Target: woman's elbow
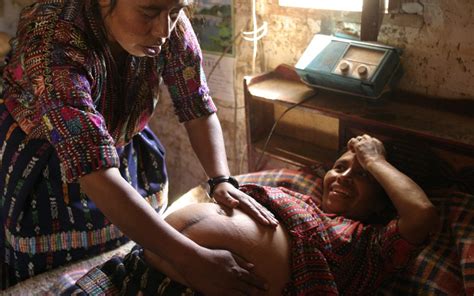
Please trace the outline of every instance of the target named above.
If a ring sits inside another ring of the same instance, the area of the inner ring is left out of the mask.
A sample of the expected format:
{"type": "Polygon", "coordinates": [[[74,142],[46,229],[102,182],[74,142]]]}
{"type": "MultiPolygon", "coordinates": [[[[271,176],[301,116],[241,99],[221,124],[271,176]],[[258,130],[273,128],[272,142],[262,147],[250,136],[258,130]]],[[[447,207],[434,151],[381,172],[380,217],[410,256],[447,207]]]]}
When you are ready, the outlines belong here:
{"type": "Polygon", "coordinates": [[[438,229],[440,222],[440,218],[437,210],[434,205],[431,204],[424,206],[420,211],[419,215],[417,215],[421,223],[422,220],[422,225],[421,227],[425,228],[426,233],[428,234],[435,231],[438,229]]]}
{"type": "Polygon", "coordinates": [[[402,219],[400,219],[399,224],[401,233],[403,237],[412,243],[416,244],[423,243],[427,239],[430,234],[435,232],[439,229],[440,223],[440,218],[437,210],[432,204],[428,204],[419,208],[415,215],[406,220],[402,224],[402,219]]]}

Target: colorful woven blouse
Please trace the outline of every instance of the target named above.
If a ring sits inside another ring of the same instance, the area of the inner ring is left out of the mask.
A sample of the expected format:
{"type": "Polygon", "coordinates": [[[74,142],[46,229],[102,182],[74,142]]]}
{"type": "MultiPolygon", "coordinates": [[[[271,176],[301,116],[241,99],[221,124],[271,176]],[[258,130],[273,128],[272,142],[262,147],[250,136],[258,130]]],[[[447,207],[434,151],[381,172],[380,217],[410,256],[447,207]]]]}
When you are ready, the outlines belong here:
{"type": "Polygon", "coordinates": [[[168,87],[180,122],[214,113],[216,109],[210,97],[201,63],[202,56],[196,37],[187,18],[183,15],[157,58],[128,56],[123,73],[119,72],[108,47],[96,1],[90,0],[43,0],[23,10],[18,27],[17,38],[12,42],[13,50],[4,72],[5,94],[5,104],[15,120],[30,138],[46,139],[53,145],[59,156],[64,176],[69,183],[98,168],[119,166],[115,146],[122,146],[145,127],[155,107],[161,76],[168,87]]]}
{"type": "MultiPolygon", "coordinates": [[[[161,212],[167,207],[167,179],[164,149],[157,138],[146,125],[157,103],[158,87],[162,78],[167,85],[179,120],[185,121],[210,114],[216,111],[208,90],[201,65],[201,51],[188,19],[182,16],[167,42],[163,45],[161,54],[155,58],[128,56],[123,67],[115,64],[107,44],[99,10],[95,0],[41,0],[22,10],[17,35],[3,73],[4,88],[0,101],[0,290],[17,282],[62,265],[110,250],[129,240],[107,219],[90,199],[82,192],[77,181],[80,176],[102,168],[118,167],[123,178],[133,186],[156,211],[161,212]]],[[[115,202],[112,195],[109,202],[115,202]]]]}
{"type": "Polygon", "coordinates": [[[378,287],[390,276],[406,267],[411,260],[421,251],[421,246],[412,245],[400,236],[396,219],[385,226],[379,225],[368,225],[339,216],[326,214],[320,210],[318,206],[311,197],[280,187],[268,187],[253,185],[244,185],[241,189],[248,194],[270,209],[287,228],[291,237],[291,279],[282,295],[371,295],[376,293],[378,287]]]}

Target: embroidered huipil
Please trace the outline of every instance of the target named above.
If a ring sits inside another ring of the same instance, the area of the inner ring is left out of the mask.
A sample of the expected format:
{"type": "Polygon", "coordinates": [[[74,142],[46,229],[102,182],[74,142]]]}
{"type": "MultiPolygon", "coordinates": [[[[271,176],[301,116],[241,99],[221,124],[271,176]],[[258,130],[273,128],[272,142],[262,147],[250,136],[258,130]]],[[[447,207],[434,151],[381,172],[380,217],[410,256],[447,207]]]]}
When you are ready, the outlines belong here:
{"type": "Polygon", "coordinates": [[[269,187],[254,185],[245,185],[240,188],[268,208],[288,230],[291,238],[291,279],[282,293],[284,295],[376,295],[378,287],[394,273],[404,269],[418,254],[424,245],[413,245],[401,237],[398,228],[397,220],[393,220],[386,225],[365,225],[360,222],[322,212],[311,197],[280,187],[269,187]]]}
{"type": "Polygon", "coordinates": [[[97,1],[87,0],[50,0],[37,2],[22,11],[16,37],[12,43],[12,50],[3,74],[4,91],[0,103],[0,140],[2,157],[0,161],[1,251],[2,259],[15,273],[15,278],[22,279],[67,262],[104,251],[126,240],[118,229],[110,224],[90,200],[81,192],[77,182],[79,177],[101,168],[120,167],[121,174],[156,208],[163,208],[166,201],[160,194],[167,180],[164,159],[164,151],[158,140],[146,126],[156,104],[159,84],[162,77],[168,88],[178,117],[181,122],[207,115],[216,111],[208,90],[201,64],[201,51],[188,19],[183,15],[157,58],[127,56],[124,67],[116,64],[107,45],[97,1]]]}
{"type": "MultiPolygon", "coordinates": [[[[270,187],[251,184],[246,184],[239,188],[253,197],[268,208],[288,230],[290,238],[290,260],[291,276],[281,295],[307,296],[322,295],[378,295],[378,289],[383,281],[389,280],[390,276],[408,266],[410,262],[421,250],[424,245],[415,246],[403,239],[400,235],[396,219],[385,225],[368,225],[339,216],[324,213],[318,207],[320,197],[304,195],[283,187],[270,187]]],[[[148,265],[144,259],[141,247],[136,246],[126,257],[114,257],[102,265],[91,270],[67,290],[68,295],[94,295],[98,293],[121,293],[125,295],[135,295],[141,292],[147,295],[202,295],[179,283],[172,281],[166,275],[148,265]]]]}

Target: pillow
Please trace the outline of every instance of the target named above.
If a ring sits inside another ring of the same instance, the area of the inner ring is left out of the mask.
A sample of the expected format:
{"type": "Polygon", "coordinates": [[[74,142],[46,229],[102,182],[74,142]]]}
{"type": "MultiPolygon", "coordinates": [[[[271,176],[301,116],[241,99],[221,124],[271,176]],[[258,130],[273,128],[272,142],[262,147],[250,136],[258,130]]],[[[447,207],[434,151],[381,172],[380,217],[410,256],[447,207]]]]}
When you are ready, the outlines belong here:
{"type": "Polygon", "coordinates": [[[386,295],[474,295],[474,195],[461,192],[438,192],[427,193],[430,199],[438,210],[441,222],[437,232],[433,234],[429,243],[405,272],[399,274],[383,285],[377,294],[386,295]]]}
{"type": "Polygon", "coordinates": [[[264,186],[277,187],[283,187],[296,192],[310,196],[317,201],[320,201],[323,189],[322,185],[325,172],[324,168],[322,167],[312,167],[299,170],[285,169],[277,169],[267,170],[251,173],[235,176],[235,177],[239,182],[239,184],[256,184],[264,186]]]}

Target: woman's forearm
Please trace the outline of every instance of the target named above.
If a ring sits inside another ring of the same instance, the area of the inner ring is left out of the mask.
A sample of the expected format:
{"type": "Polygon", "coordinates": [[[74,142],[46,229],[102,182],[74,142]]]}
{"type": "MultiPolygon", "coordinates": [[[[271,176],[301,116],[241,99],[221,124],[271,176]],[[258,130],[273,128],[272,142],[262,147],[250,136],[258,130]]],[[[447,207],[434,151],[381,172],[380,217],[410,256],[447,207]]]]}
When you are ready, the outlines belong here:
{"type": "Polygon", "coordinates": [[[438,222],[438,217],[435,208],[426,195],[422,188],[410,178],[398,170],[385,160],[380,160],[368,164],[367,169],[377,180],[386,192],[397,210],[399,217],[399,228],[402,235],[408,240],[414,243],[419,243],[423,241],[438,222]]]}
{"type": "Polygon", "coordinates": [[[228,166],[226,153],[221,126],[215,113],[208,116],[192,120],[184,124],[188,133],[191,144],[205,171],[208,176],[211,177],[226,175],[230,174],[228,166]]]}
{"type": "MultiPolygon", "coordinates": [[[[222,131],[219,121],[216,114],[211,115],[193,120],[185,123],[186,128],[193,148],[203,167],[207,175],[211,178],[219,176],[230,176],[222,131]]],[[[278,223],[271,212],[257,202],[251,197],[241,191],[233,185],[227,182],[223,182],[214,187],[212,197],[219,203],[229,207],[234,208],[238,206],[248,214],[255,218],[259,222],[272,227],[276,227],[278,223]]]]}
{"type": "Polygon", "coordinates": [[[81,178],[80,183],[82,191],[89,197],[112,223],[119,227],[125,235],[145,248],[150,250],[169,262],[180,264],[176,260],[186,261],[185,254],[190,254],[199,247],[197,244],[182,235],[164,221],[156,212],[121,176],[117,168],[111,168],[103,170],[94,172],[81,178]]]}

